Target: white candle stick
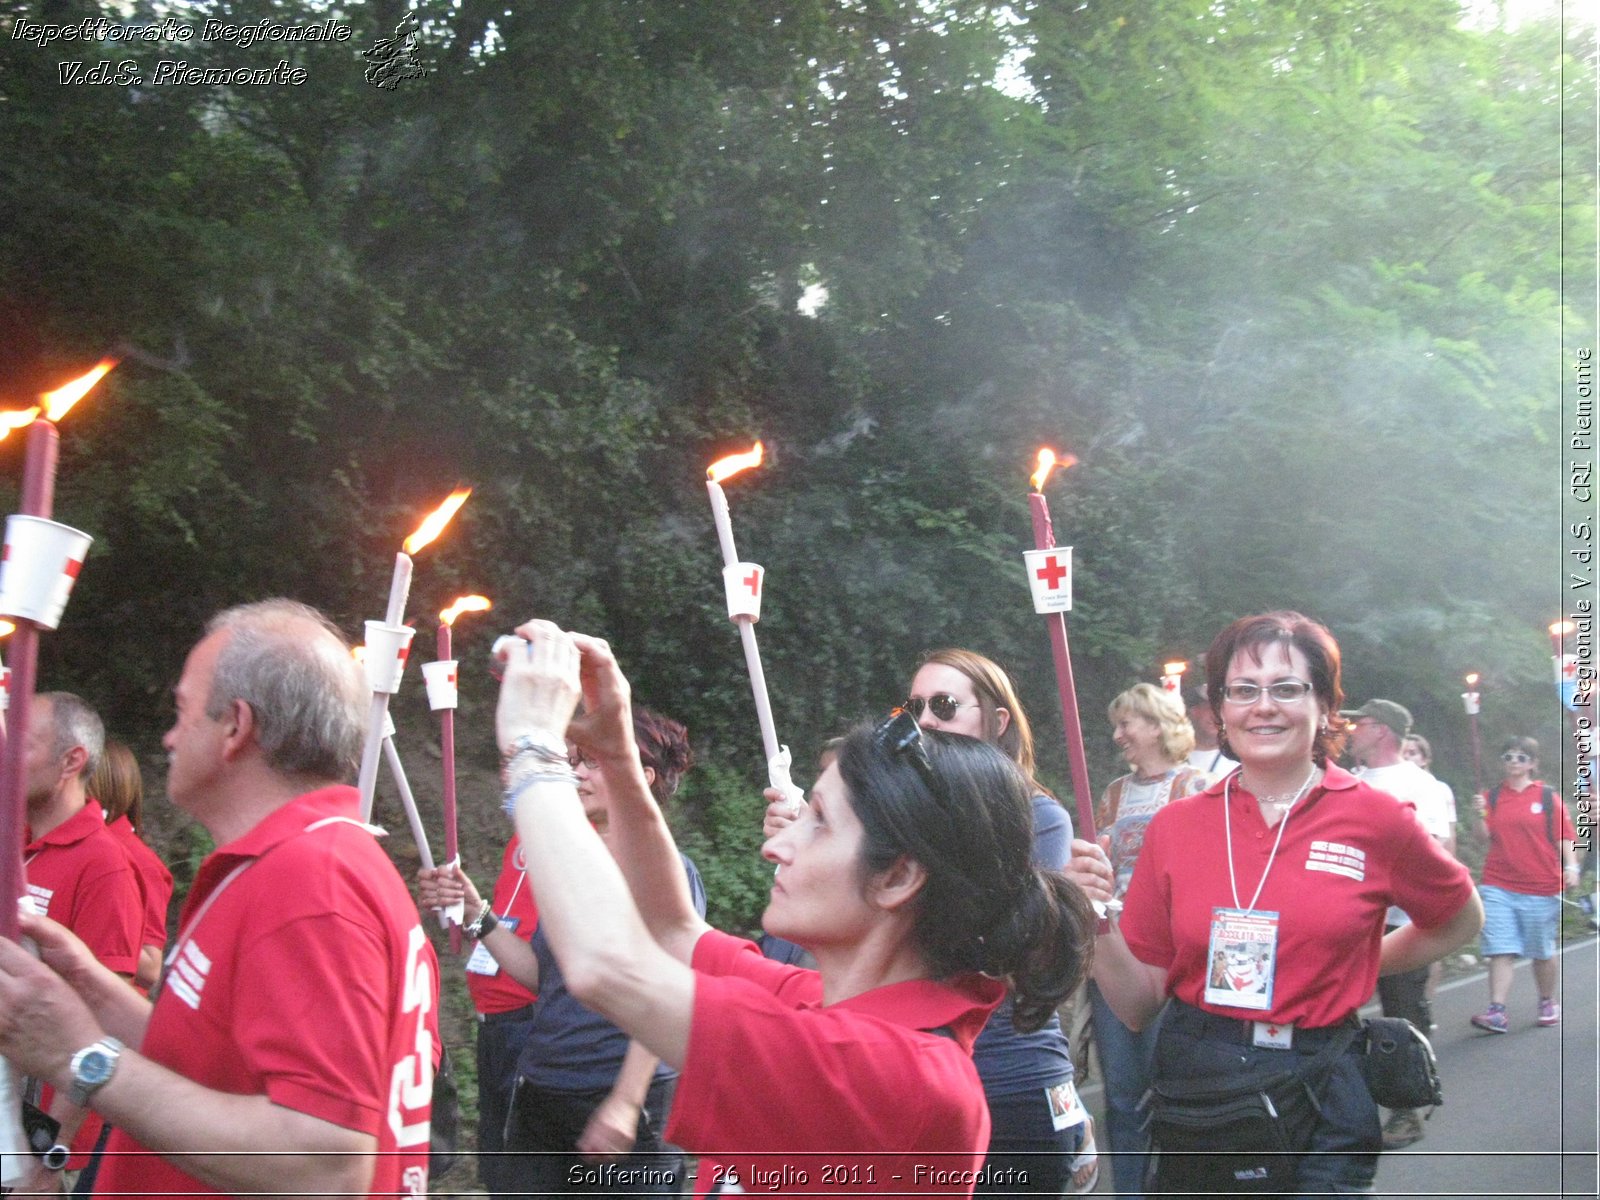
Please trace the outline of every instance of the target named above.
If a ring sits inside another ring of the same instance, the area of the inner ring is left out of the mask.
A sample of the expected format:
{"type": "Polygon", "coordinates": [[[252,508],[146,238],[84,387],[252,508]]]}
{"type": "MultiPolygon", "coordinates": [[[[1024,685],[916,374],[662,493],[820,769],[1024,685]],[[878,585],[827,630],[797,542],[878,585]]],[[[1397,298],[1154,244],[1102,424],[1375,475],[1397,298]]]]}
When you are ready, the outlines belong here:
{"type": "MultiPolygon", "coordinates": [[[[754,616],[740,613],[732,617],[739,630],[751,684],[764,753],[767,760],[769,784],[797,803],[804,795],[790,779],[791,756],[788,749],[779,743],[772,714],[769,696],[754,628],[754,616]]],[[[708,478],[707,488],[724,567],[731,568],[739,563],[725,493],[717,480],[708,478]]],[[[755,461],[759,462],[760,443],[755,450],[755,461]]]]}
{"type": "MultiPolygon", "coordinates": [[[[358,780],[361,820],[369,821],[372,813],[380,752],[383,739],[389,696],[387,691],[373,690],[369,708],[369,715],[358,780]]],[[[396,557],[385,621],[390,625],[402,625],[413,572],[413,561],[407,553],[399,552],[396,557]]]]}

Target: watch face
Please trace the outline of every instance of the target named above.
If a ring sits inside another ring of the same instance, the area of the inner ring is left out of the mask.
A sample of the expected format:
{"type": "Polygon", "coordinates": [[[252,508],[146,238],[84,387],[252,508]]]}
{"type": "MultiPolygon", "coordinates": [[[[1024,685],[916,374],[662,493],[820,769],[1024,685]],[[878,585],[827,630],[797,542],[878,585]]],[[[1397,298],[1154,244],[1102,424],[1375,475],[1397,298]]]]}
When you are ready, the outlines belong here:
{"type": "Polygon", "coordinates": [[[76,1075],[82,1086],[91,1088],[106,1082],[111,1076],[115,1061],[113,1057],[100,1048],[94,1047],[85,1052],[78,1065],[76,1075]]]}

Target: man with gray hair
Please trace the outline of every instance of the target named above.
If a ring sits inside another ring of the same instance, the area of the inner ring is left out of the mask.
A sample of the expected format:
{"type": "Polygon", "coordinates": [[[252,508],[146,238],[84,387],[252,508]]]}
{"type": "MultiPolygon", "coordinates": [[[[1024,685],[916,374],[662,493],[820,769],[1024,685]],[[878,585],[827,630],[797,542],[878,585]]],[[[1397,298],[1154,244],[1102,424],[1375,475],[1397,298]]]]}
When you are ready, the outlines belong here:
{"type": "Polygon", "coordinates": [[[189,655],[176,690],[177,719],[165,738],[171,799],[209,832],[218,847],[200,866],[180,920],[178,937],[153,1006],[92,960],[83,945],[56,924],[29,917],[23,929],[41,945],[42,964],[0,939],[0,1054],[68,1090],[115,1126],[95,1189],[100,1194],[276,1193],[332,1196],[425,1195],[433,1073],[438,1059],[436,960],[405,885],[360,818],[352,779],[359,753],[365,688],[346,644],[324,617],[302,605],[278,599],[231,609],[215,618],[189,655]]]}
{"type": "MultiPolygon", "coordinates": [[[[121,845],[107,828],[102,808],[87,792],[87,782],[104,748],[104,729],[99,715],[83,699],[66,691],[36,695],[24,755],[28,827],[24,855],[28,894],[36,910],[72,931],[104,968],[128,980],[135,975],[141,950],[143,899],[137,876],[121,845]]],[[[76,1171],[85,1165],[99,1135],[102,1121],[70,1102],[66,1094],[46,1089],[40,1101],[61,1124],[60,1143],[73,1149],[69,1166],[76,1171]]]]}
{"type": "MultiPolygon", "coordinates": [[[[1449,853],[1454,854],[1455,842],[1451,814],[1446,812],[1433,777],[1402,756],[1402,747],[1412,725],[1412,714],[1403,706],[1387,699],[1371,699],[1359,708],[1341,713],[1352,721],[1350,750],[1359,765],[1355,775],[1368,785],[1413,805],[1420,823],[1449,853]]],[[[1378,992],[1385,1017],[1404,1017],[1425,1034],[1433,1028],[1431,1004],[1426,993],[1430,967],[1379,977],[1378,992]]],[[[1398,1149],[1413,1144],[1424,1137],[1422,1121],[1414,1109],[1394,1109],[1382,1132],[1385,1149],[1398,1149]]],[[[1390,909],[1385,925],[1390,931],[1410,922],[1409,916],[1397,908],[1390,909]]]]}

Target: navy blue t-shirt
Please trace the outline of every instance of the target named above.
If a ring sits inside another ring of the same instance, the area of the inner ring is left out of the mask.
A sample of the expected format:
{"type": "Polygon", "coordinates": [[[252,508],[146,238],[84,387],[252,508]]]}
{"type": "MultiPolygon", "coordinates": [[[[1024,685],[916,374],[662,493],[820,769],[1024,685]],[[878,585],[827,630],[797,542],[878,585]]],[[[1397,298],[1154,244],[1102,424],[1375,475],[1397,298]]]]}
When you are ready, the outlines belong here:
{"type": "MultiPolygon", "coordinates": [[[[602,1016],[579,1004],[568,988],[540,924],[529,941],[539,964],[539,988],[527,1037],[517,1063],[517,1076],[546,1091],[586,1092],[610,1089],[614,1085],[629,1043],[629,1036],[602,1016]]],[[[680,854],[687,876],[695,909],[703,918],[706,907],[706,894],[698,870],[690,859],[680,854]]],[[[657,1066],[655,1080],[674,1078],[677,1073],[664,1063],[657,1066]]]]}
{"type": "MultiPolygon", "coordinates": [[[[1074,1075],[1068,1041],[1054,1014],[1043,1028],[1028,1034],[1019,1033],[1012,1025],[1013,999],[1009,994],[992,1015],[974,1044],[973,1059],[987,1096],[1002,1096],[1052,1085],[1074,1075]]],[[[1067,863],[1072,836],[1072,822],[1066,809],[1054,799],[1043,794],[1033,796],[1033,861],[1036,866],[1061,870],[1067,863]]]]}

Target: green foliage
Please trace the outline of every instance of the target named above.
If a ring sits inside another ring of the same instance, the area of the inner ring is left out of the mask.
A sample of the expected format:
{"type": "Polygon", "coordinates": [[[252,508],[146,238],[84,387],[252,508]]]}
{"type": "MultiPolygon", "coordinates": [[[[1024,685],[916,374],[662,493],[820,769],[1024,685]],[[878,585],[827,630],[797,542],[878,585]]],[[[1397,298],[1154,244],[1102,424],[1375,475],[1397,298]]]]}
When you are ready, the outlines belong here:
{"type": "Polygon", "coordinates": [[[756,936],[771,886],[773,866],[760,858],[762,818],[766,804],[759,788],[752,788],[743,775],[708,763],[686,777],[674,802],[676,837],[681,851],[694,861],[706,889],[708,922],[721,929],[756,936]]]}

